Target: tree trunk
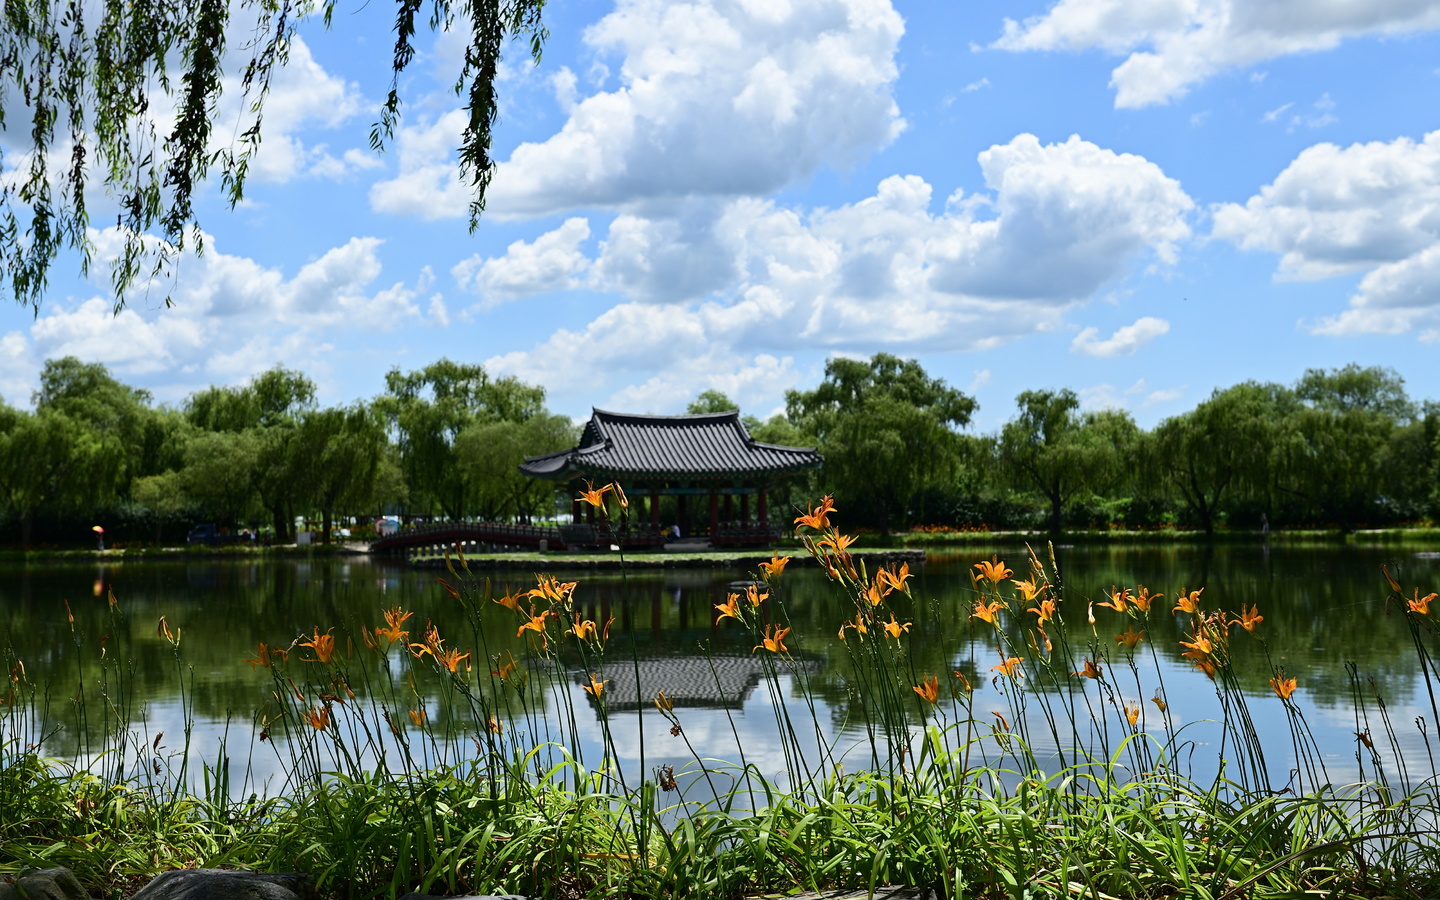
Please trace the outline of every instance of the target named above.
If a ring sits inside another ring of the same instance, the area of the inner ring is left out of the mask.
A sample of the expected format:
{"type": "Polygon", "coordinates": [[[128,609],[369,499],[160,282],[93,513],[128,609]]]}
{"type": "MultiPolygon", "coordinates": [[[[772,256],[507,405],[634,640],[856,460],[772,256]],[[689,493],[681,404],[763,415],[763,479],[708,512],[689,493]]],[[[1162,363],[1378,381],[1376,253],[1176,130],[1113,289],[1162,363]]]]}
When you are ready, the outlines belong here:
{"type": "Polygon", "coordinates": [[[1062,531],[1063,505],[1062,499],[1059,493],[1054,493],[1050,495],[1051,504],[1050,523],[1050,530],[1052,534],[1058,534],[1062,531]]]}
{"type": "Polygon", "coordinates": [[[33,522],[33,511],[26,511],[21,518],[21,544],[28,550],[30,546],[33,522]]]}
{"type": "Polygon", "coordinates": [[[322,509],[322,524],[323,542],[328,545],[331,541],[332,525],[332,512],[331,508],[327,506],[322,509]]]}

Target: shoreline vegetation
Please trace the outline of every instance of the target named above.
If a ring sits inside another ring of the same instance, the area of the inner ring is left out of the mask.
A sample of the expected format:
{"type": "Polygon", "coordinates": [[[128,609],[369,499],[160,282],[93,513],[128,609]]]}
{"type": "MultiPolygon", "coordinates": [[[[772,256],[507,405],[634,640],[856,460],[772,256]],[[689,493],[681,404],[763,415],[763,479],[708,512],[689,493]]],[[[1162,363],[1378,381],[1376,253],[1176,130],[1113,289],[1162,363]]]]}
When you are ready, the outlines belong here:
{"type": "MultiPolygon", "coordinates": [[[[1053,541],[1058,546],[1083,544],[1150,545],[1244,544],[1286,546],[1337,546],[1396,545],[1440,553],[1440,527],[1416,526],[1364,529],[1342,534],[1332,529],[1276,529],[1267,533],[1251,530],[1219,530],[1213,533],[1184,529],[1080,529],[1051,534],[1041,530],[986,531],[918,531],[888,535],[860,533],[870,552],[913,550],[940,554],[954,548],[1042,546],[1053,541]]],[[[259,559],[272,558],[343,559],[370,555],[367,543],[352,542],[298,546],[293,544],[264,546],[131,546],[106,549],[42,547],[28,549],[0,547],[0,562],[34,563],[92,561],[104,563],[143,560],[259,559]]],[[[790,554],[802,548],[798,541],[783,540],[765,551],[710,550],[690,552],[631,551],[623,554],[625,564],[639,568],[694,565],[721,568],[743,568],[755,564],[773,550],[790,554]]],[[[476,567],[503,568],[509,563],[526,568],[538,562],[557,569],[620,565],[621,553],[610,551],[506,551],[498,552],[465,552],[466,559],[476,567]]],[[[423,565],[443,565],[443,554],[420,554],[410,561],[423,565]]]]}
{"type": "MultiPolygon", "coordinates": [[[[658,684],[640,685],[636,648],[587,615],[583,586],[547,575],[503,597],[458,558],[446,559],[440,602],[458,604],[469,624],[442,635],[422,611],[390,607],[373,620],[317,624],[300,637],[279,634],[253,651],[257,706],[249,758],[275,753],[284,782],[258,785],[241,749],[190,747],[190,734],[154,734],[130,691],[129,654],[157,647],[174,659],[183,718],[193,723],[196,685],[181,633],[162,619],[142,646],[122,600],[111,596],[105,637],[74,631],[79,684],[34,684],[23,663],[34,642],[9,634],[0,718],[0,873],[49,864],[70,867],[94,895],[121,898],[133,876],[190,866],[309,872],[325,897],[394,898],[412,890],[435,894],[519,893],[542,898],[728,898],[902,884],[934,890],[940,898],[1154,898],[1433,897],[1440,888],[1440,802],[1437,798],[1434,595],[1377,574],[1377,610],[1404,617],[1423,679],[1416,722],[1395,721],[1367,674],[1347,665],[1355,727],[1355,783],[1337,783],[1310,730],[1306,686],[1272,663],[1268,685],[1231,665],[1231,641],[1266,642],[1263,608],[1224,609],[1201,588],[1168,596],[1119,586],[1094,605],[1066,598],[1052,549],[1008,565],[994,556],[972,566],[972,597],[954,609],[912,594],[908,564],[866,566],[828,499],[797,519],[798,542],[854,609],[837,633],[802,637],[843,644],[845,716],[859,738],[828,738],[832,709],[800,656],[786,604],[785,555],[761,563],[753,581],[715,606],[717,626],[748,632],[775,732],[768,769],[734,729],[738,758],[652,766],[689,745],[690,713],[658,684]],[[934,616],[960,616],[997,654],[933,672],[908,652],[934,616]],[[1179,616],[1191,671],[1166,675],[1146,624],[1179,616]],[[1179,722],[1166,697],[1213,690],[1223,714],[1210,723],[1179,722]],[[529,643],[524,654],[493,653],[497,610],[529,643]],[[39,749],[79,721],[72,763],[42,758],[39,749]],[[1286,723],[1279,745],[1263,746],[1255,723],[1261,717],[1286,723]],[[665,750],[646,743],[643,717],[670,728],[665,750]],[[634,673],[639,708],[616,686],[634,673]]],[[[625,512],[597,493],[601,517],[625,512]]]]}

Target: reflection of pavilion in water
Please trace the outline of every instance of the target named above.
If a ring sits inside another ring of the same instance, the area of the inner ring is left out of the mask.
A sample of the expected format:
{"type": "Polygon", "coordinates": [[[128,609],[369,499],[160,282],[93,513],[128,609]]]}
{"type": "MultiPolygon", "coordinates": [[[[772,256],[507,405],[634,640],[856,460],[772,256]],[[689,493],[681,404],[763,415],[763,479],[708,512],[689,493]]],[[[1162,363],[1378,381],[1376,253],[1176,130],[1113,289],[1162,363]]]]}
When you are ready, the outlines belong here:
{"type": "MultiPolygon", "coordinates": [[[[660,579],[634,578],[623,588],[620,583],[591,584],[577,596],[584,615],[603,623],[613,615],[616,619],[603,676],[606,681],[604,697],[611,711],[651,707],[657,692],[663,688],[676,707],[741,710],[765,677],[766,662],[774,662],[781,675],[796,670],[813,675],[821,670],[823,662],[819,656],[797,652],[788,660],[762,658],[767,651],[749,652],[753,642],[741,627],[716,626],[714,607],[727,593],[748,582],[733,582],[734,574],[718,574],[712,570],[669,571],[660,579]],[[634,636],[637,659],[632,658],[627,636],[634,636]]],[[[572,678],[576,685],[589,684],[590,671],[574,671],[572,678]]]]}
{"type": "MultiPolygon", "coordinates": [[[[603,695],[610,710],[632,710],[651,706],[658,691],[663,688],[676,707],[741,710],[766,674],[765,661],[757,655],[718,654],[707,656],[699,652],[686,655],[643,657],[637,662],[617,653],[602,675],[607,681],[603,695]]],[[[798,669],[811,674],[820,671],[821,660],[796,655],[788,662],[777,661],[777,670],[782,674],[798,669]]],[[[590,682],[590,672],[577,672],[572,676],[576,685],[584,685],[590,682]]]]}

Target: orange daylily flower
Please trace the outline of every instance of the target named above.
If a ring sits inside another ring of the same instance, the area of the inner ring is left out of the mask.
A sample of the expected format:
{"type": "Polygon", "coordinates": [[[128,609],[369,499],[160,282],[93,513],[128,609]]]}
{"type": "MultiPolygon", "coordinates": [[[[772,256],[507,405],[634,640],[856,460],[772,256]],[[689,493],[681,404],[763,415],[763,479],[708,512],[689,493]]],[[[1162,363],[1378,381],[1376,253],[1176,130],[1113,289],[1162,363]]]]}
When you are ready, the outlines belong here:
{"type": "Polygon", "coordinates": [[[746,587],[746,598],[749,602],[752,608],[756,608],[765,600],[769,597],[769,593],[758,588],[756,584],[752,583],[746,587]]]}
{"type": "Polygon", "coordinates": [[[1197,654],[1193,656],[1188,653],[1181,655],[1191,658],[1194,665],[1203,672],[1213,681],[1218,673],[1218,668],[1211,659],[1197,654]]]}
{"type": "Polygon", "coordinates": [[[1094,680],[1102,677],[1103,672],[1093,660],[1086,658],[1082,669],[1071,673],[1074,676],[1082,676],[1094,680]]]}
{"type": "Polygon", "coordinates": [[[537,579],[537,587],[528,591],[528,596],[539,599],[546,599],[553,603],[557,603],[565,601],[575,589],[577,582],[561,583],[553,575],[539,575],[537,579]]]}
{"type": "Polygon", "coordinates": [[[305,721],[314,729],[318,731],[322,731],[329,727],[331,720],[330,709],[326,706],[320,706],[308,711],[305,715],[305,721]]]}
{"type": "Polygon", "coordinates": [[[1199,613],[1200,594],[1203,592],[1204,588],[1189,592],[1187,596],[1183,591],[1177,594],[1177,606],[1172,609],[1172,615],[1176,612],[1185,612],[1193,615],[1199,613]]]}
{"type": "Polygon", "coordinates": [[[521,625],[517,631],[517,637],[521,636],[527,631],[533,631],[543,638],[546,634],[546,619],[551,614],[549,610],[542,611],[536,615],[534,606],[532,604],[529,615],[529,621],[521,625]]]}
{"type": "Polygon", "coordinates": [[[1150,594],[1144,585],[1139,585],[1137,589],[1138,592],[1129,599],[1139,608],[1141,612],[1147,614],[1150,610],[1152,603],[1163,599],[1164,594],[1150,594]]]}
{"type": "Polygon", "coordinates": [[[741,621],[740,611],[738,606],[739,594],[733,593],[728,595],[725,603],[714,605],[720,614],[716,619],[716,625],[725,618],[728,617],[741,621]]]}
{"type": "Polygon", "coordinates": [[[271,652],[268,646],[265,642],[259,642],[257,646],[257,654],[255,658],[243,660],[251,664],[253,670],[260,667],[271,668],[272,664],[271,656],[271,652]]]}
{"type": "Polygon", "coordinates": [[[924,680],[921,685],[916,686],[912,686],[912,690],[921,698],[932,705],[937,704],[939,695],[938,688],[938,677],[934,675],[929,675],[924,680]]]}
{"type": "Polygon", "coordinates": [[[907,632],[910,630],[912,623],[899,623],[892,612],[891,621],[887,623],[882,623],[882,627],[888,636],[898,640],[903,632],[907,632]]]}
{"type": "Polygon", "coordinates": [[[657,694],[654,700],[655,706],[663,713],[668,713],[673,711],[674,704],[673,699],[668,696],[664,689],[660,689],[657,694]]]}
{"type": "Polygon", "coordinates": [[[1132,727],[1136,726],[1140,717],[1141,711],[1140,703],[1136,703],[1127,703],[1124,708],[1124,712],[1127,720],[1132,727]]]}
{"type": "MultiPolygon", "coordinates": [[[[172,631],[168,624],[166,617],[162,615],[159,620],[157,628],[157,635],[163,638],[173,646],[177,646],[180,639],[180,630],[172,631]]],[[[322,661],[328,662],[328,658],[322,661]]],[[[333,637],[331,640],[333,645],[333,637]]]]}
{"type": "MultiPolygon", "coordinates": [[[[1037,582],[1033,580],[1017,580],[1013,583],[1020,591],[1025,602],[1032,602],[1048,587],[1047,583],[1043,581],[1037,582]]],[[[1051,605],[1052,611],[1054,605],[1052,600],[1051,605]]]]}
{"type": "Polygon", "coordinates": [[[428,717],[426,710],[422,708],[420,709],[412,709],[407,711],[408,716],[413,725],[417,727],[422,727],[428,717]]]}
{"type": "Polygon", "coordinates": [[[299,646],[312,648],[315,652],[318,663],[328,664],[333,657],[335,650],[335,640],[333,634],[333,628],[322,635],[318,630],[318,625],[314,630],[314,634],[310,641],[300,642],[299,646]]]}
{"type": "Polygon", "coordinates": [[[1006,717],[1000,711],[991,711],[991,715],[995,716],[999,721],[1000,725],[1002,725],[1005,732],[1011,732],[1011,726],[1006,717]]]}
{"type": "Polygon", "coordinates": [[[1023,660],[1018,657],[1003,658],[999,665],[991,667],[991,671],[998,671],[1014,680],[1024,677],[1021,667],[1023,660]]]}
{"type": "Polygon", "coordinates": [[[1248,608],[1242,603],[1240,617],[1232,620],[1231,625],[1238,624],[1248,632],[1253,633],[1257,625],[1263,621],[1264,617],[1258,614],[1258,606],[1253,605],[1248,608]]]}
{"type": "Polygon", "coordinates": [[[1214,644],[1208,636],[1198,632],[1192,635],[1193,642],[1180,641],[1181,646],[1189,648],[1192,653],[1181,654],[1189,657],[1193,652],[1193,654],[1209,657],[1214,653],[1214,644]]]}
{"type": "Polygon", "coordinates": [[[511,594],[507,594],[493,598],[493,602],[501,605],[517,613],[520,613],[520,600],[530,594],[523,589],[511,594]]]}
{"type": "Polygon", "coordinates": [[[848,621],[842,624],[839,631],[839,639],[843,641],[845,638],[845,633],[847,629],[853,629],[858,633],[863,635],[868,633],[868,629],[862,613],[858,609],[853,623],[848,621]]]}
{"type": "Polygon", "coordinates": [[[600,680],[597,673],[591,673],[590,680],[588,684],[583,685],[585,691],[597,699],[601,697],[604,690],[604,686],[609,680],[600,680]]]}
{"type": "Polygon", "coordinates": [[[786,556],[772,555],[772,559],[768,562],[761,562],[760,567],[768,577],[777,577],[781,575],[784,569],[792,557],[786,556]]]}
{"type": "Polygon", "coordinates": [[[862,592],[862,596],[872,607],[876,607],[884,603],[884,598],[890,593],[890,589],[877,574],[875,581],[862,592]]]}
{"type": "Polygon", "coordinates": [[[818,531],[829,527],[828,514],[835,511],[833,497],[827,495],[822,500],[820,505],[814,508],[810,514],[797,517],[793,524],[805,526],[818,531]]]}
{"type": "Polygon", "coordinates": [[[615,486],[614,484],[608,484],[598,489],[595,488],[593,482],[587,481],[588,489],[579,492],[578,499],[588,503],[597,508],[603,508],[604,504],[603,495],[613,490],[615,486]]]}
{"type": "Polygon", "coordinates": [[[960,683],[963,690],[968,694],[973,692],[973,687],[967,676],[959,670],[953,670],[952,674],[960,683]]]}
{"type": "Polygon", "coordinates": [[[886,584],[889,588],[909,594],[908,581],[911,576],[907,561],[897,568],[892,565],[881,569],[877,576],[877,580],[886,584]]]}
{"type": "Polygon", "coordinates": [[[396,606],[381,612],[387,623],[385,627],[375,627],[374,632],[377,639],[383,639],[387,645],[402,641],[408,636],[408,632],[402,627],[407,620],[413,616],[413,612],[404,611],[401,607],[396,606]]]}
{"type": "Polygon", "coordinates": [[[1422,598],[1418,593],[1418,588],[1415,588],[1413,599],[1406,599],[1408,609],[1420,615],[1429,615],[1429,608],[1430,602],[1438,595],[1435,593],[1431,593],[1422,598]]]}
{"type": "Polygon", "coordinates": [[[1283,700],[1288,700],[1297,688],[1297,680],[1294,678],[1287,678],[1285,677],[1283,668],[1278,668],[1276,675],[1269,680],[1272,689],[1279,698],[1283,700]]]}
{"type": "Polygon", "coordinates": [[[856,539],[854,536],[844,535],[837,531],[831,531],[827,537],[815,542],[816,547],[827,547],[832,549],[838,553],[844,553],[848,547],[854,543],[856,539]]]}
{"type": "Polygon", "coordinates": [[[1102,602],[1098,604],[1099,606],[1109,608],[1117,612],[1124,613],[1131,598],[1128,587],[1117,590],[1112,586],[1112,590],[1105,595],[1110,598],[1110,602],[1102,602]]]}
{"type": "Polygon", "coordinates": [[[408,646],[413,657],[419,659],[428,653],[433,656],[439,651],[444,640],[438,635],[438,630],[432,622],[427,620],[426,630],[421,642],[413,642],[408,646]]]}
{"type": "Polygon", "coordinates": [[[1132,651],[1143,638],[1144,632],[1134,632],[1133,629],[1127,629],[1127,631],[1114,637],[1117,644],[1124,644],[1132,651]]]}
{"type": "Polygon", "coordinates": [[[1038,624],[1042,625],[1053,618],[1056,611],[1056,605],[1053,600],[1048,598],[1040,602],[1039,606],[1030,608],[1026,611],[1036,614],[1038,618],[1038,624]]]}
{"type": "Polygon", "coordinates": [[[995,557],[990,560],[977,562],[973,567],[979,570],[979,575],[994,584],[998,583],[1011,577],[1012,571],[995,557]]]}
{"type": "Polygon", "coordinates": [[[493,714],[488,718],[487,725],[489,731],[494,734],[501,734],[503,731],[503,726],[499,719],[493,714]]]}
{"type": "Polygon", "coordinates": [[[1166,712],[1168,705],[1165,700],[1161,697],[1160,690],[1158,686],[1154,694],[1150,700],[1155,704],[1162,714],[1166,712]]]}
{"type": "Polygon", "coordinates": [[[593,620],[583,619],[579,613],[574,614],[574,625],[566,630],[565,634],[574,634],[578,640],[594,639],[598,633],[598,626],[593,620]]]}
{"type": "Polygon", "coordinates": [[[998,622],[995,614],[1002,608],[1002,604],[997,601],[991,604],[977,603],[972,618],[979,618],[998,628],[998,622]]]}
{"type": "Polygon", "coordinates": [[[781,628],[772,624],[765,626],[761,644],[752,649],[753,651],[763,648],[775,653],[789,653],[788,648],[784,645],[783,640],[792,630],[788,627],[781,628]]]}
{"type": "Polygon", "coordinates": [[[448,649],[435,654],[436,661],[443,667],[452,674],[456,674],[459,666],[463,662],[469,659],[471,655],[469,652],[462,654],[458,651],[453,649],[448,649]]]}

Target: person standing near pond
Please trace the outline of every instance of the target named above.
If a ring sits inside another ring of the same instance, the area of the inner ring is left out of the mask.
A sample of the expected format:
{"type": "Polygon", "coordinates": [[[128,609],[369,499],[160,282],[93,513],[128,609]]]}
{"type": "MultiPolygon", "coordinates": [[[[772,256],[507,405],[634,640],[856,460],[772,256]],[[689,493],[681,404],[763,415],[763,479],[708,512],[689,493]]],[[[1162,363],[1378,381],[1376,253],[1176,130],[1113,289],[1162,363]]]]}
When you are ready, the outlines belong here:
{"type": "Polygon", "coordinates": [[[104,530],[102,526],[97,525],[92,527],[92,531],[96,532],[97,538],[97,549],[100,551],[104,551],[105,547],[104,542],[104,530]]]}

